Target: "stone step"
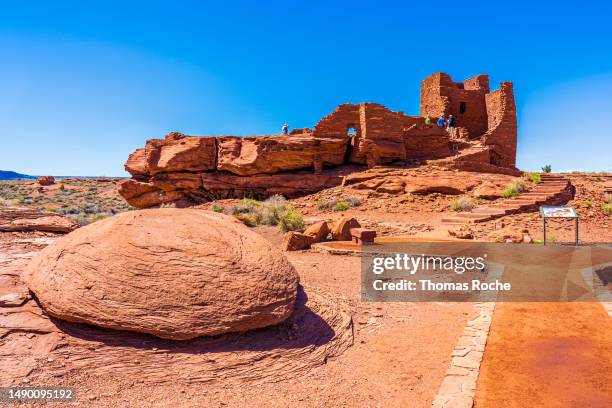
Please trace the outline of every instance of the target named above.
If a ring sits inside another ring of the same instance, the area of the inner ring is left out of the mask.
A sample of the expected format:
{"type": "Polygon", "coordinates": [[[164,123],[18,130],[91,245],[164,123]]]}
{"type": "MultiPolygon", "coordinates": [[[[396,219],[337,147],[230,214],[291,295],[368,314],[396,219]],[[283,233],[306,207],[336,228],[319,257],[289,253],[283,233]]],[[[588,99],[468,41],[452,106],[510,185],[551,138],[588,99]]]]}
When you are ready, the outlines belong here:
{"type": "Polygon", "coordinates": [[[472,213],[486,214],[497,215],[505,215],[506,211],[503,209],[492,207],[478,207],[474,209],[473,208],[472,213]]]}
{"type": "Polygon", "coordinates": [[[460,217],[454,216],[456,217],[446,217],[442,218],[441,222],[447,224],[465,224],[482,222],[487,221],[491,219],[493,219],[493,217],[486,216],[481,218],[470,218],[460,217]]]}
{"type": "Polygon", "coordinates": [[[535,188],[547,187],[551,188],[549,187],[565,188],[567,185],[567,183],[541,183],[537,185],[536,184],[535,188]]]}
{"type": "Polygon", "coordinates": [[[527,205],[533,205],[537,204],[537,201],[529,198],[525,198],[521,199],[522,198],[518,198],[514,199],[506,200],[505,204],[506,203],[508,204],[527,205]]]}
{"type": "Polygon", "coordinates": [[[490,216],[485,214],[480,213],[466,212],[460,212],[456,214],[454,215],[459,218],[476,219],[486,218],[490,216]]]}

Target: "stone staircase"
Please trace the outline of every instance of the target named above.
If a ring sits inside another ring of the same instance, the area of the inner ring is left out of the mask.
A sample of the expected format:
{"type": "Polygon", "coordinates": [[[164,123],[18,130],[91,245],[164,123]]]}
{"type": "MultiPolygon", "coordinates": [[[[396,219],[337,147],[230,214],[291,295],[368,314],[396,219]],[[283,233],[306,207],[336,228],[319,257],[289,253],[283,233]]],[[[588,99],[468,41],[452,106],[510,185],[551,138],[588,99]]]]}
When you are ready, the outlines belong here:
{"type": "Polygon", "coordinates": [[[460,212],[456,214],[442,218],[442,222],[446,224],[467,224],[487,221],[507,215],[512,214],[537,211],[541,205],[561,205],[572,199],[574,195],[574,188],[568,179],[559,175],[541,174],[542,182],[536,186],[531,190],[520,193],[517,197],[504,200],[500,202],[489,205],[478,206],[469,212],[460,212]]]}

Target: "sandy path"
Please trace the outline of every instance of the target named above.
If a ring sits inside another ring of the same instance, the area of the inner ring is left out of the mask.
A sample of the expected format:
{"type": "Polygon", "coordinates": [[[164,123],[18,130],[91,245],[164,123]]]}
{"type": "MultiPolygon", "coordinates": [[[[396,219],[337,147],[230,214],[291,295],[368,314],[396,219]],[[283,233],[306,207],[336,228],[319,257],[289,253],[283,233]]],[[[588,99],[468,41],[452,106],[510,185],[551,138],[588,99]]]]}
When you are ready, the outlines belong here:
{"type": "Polygon", "coordinates": [[[599,302],[583,303],[499,303],[496,308],[477,386],[476,407],[612,407],[612,389],[609,384],[612,371],[612,340],[610,336],[612,321],[599,302]]]}

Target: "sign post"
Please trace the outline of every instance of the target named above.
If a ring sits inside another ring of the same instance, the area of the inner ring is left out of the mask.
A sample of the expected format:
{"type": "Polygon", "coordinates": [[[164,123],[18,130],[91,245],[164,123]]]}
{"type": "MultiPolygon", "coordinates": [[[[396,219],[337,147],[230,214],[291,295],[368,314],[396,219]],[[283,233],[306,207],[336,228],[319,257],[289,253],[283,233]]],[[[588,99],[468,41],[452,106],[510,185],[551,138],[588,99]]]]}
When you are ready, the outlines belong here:
{"type": "Polygon", "coordinates": [[[540,213],[543,219],[543,245],[546,245],[546,236],[547,218],[565,218],[574,219],[575,223],[575,245],[578,245],[579,239],[579,218],[576,212],[575,207],[567,206],[540,206],[540,213]]]}

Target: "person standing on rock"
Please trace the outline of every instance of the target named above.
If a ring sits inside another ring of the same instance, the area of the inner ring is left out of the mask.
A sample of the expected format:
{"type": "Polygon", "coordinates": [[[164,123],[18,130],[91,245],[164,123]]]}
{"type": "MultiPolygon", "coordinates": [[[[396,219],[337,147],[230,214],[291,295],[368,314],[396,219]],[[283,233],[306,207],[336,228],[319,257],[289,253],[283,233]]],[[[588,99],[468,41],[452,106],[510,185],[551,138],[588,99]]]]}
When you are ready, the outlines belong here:
{"type": "Polygon", "coordinates": [[[443,115],[438,119],[437,124],[437,126],[440,128],[444,128],[446,124],[446,120],[444,115],[443,115]]]}
{"type": "Polygon", "coordinates": [[[289,127],[288,124],[284,123],[281,129],[281,131],[283,135],[288,135],[288,131],[289,127]]]}
{"type": "Polygon", "coordinates": [[[428,114],[425,119],[425,125],[427,128],[431,128],[432,126],[432,120],[430,116],[428,114]]]}
{"type": "Polygon", "coordinates": [[[455,123],[456,123],[454,118],[453,115],[450,115],[447,122],[447,129],[450,133],[451,137],[454,137],[455,135],[455,123]]]}

